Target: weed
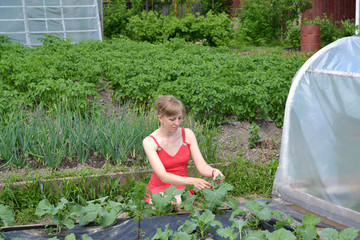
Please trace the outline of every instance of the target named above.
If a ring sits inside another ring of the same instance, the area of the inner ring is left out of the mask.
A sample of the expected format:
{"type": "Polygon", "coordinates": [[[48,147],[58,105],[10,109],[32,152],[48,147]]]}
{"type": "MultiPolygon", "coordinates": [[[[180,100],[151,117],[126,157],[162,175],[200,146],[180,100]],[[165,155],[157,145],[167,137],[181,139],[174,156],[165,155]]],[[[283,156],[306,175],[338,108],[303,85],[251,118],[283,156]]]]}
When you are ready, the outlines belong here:
{"type": "Polygon", "coordinates": [[[237,196],[245,196],[253,194],[258,194],[265,198],[271,196],[273,182],[278,164],[277,160],[273,160],[267,164],[259,162],[260,163],[253,162],[249,160],[245,160],[240,157],[236,157],[238,158],[231,159],[231,165],[226,167],[219,167],[226,177],[226,181],[235,187],[231,190],[231,194],[237,196]]]}
{"type": "Polygon", "coordinates": [[[252,122],[250,128],[249,133],[250,135],[248,139],[250,148],[254,148],[258,144],[261,139],[262,136],[261,135],[259,132],[260,128],[255,122],[252,122]]]}

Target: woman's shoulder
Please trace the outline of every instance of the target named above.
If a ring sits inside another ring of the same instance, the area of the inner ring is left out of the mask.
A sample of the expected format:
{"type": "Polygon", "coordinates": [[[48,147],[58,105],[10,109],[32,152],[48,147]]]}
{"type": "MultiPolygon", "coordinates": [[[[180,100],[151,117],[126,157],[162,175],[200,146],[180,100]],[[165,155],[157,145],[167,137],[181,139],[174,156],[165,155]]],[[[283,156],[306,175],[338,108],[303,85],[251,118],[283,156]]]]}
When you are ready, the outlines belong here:
{"type": "Polygon", "coordinates": [[[186,141],[190,141],[194,139],[196,139],[194,132],[189,128],[184,128],[185,131],[186,141]]]}
{"type": "Polygon", "coordinates": [[[153,145],[155,142],[153,138],[154,138],[154,135],[156,138],[156,130],[150,134],[143,139],[143,144],[148,144],[153,145]]]}

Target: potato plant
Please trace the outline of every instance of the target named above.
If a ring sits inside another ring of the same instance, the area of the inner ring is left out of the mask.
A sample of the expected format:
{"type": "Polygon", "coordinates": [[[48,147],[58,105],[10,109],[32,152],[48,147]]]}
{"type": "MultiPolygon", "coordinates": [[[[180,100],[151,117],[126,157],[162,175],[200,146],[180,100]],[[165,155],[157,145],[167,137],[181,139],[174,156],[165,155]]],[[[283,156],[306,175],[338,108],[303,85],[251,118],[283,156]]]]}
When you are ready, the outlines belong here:
{"type": "Polygon", "coordinates": [[[231,116],[236,115],[239,120],[254,120],[258,118],[276,121],[277,125],[282,125],[285,103],[292,79],[296,72],[308,58],[300,55],[282,56],[277,53],[256,53],[248,55],[236,54],[227,47],[214,48],[187,43],[184,39],[173,39],[160,44],[153,44],[142,42],[135,42],[123,37],[114,38],[110,41],[86,41],[74,44],[49,35],[44,41],[44,46],[31,49],[11,42],[1,42],[0,69],[0,114],[18,110],[19,106],[27,106],[33,108],[39,105],[52,109],[59,104],[85,109],[99,97],[97,90],[107,88],[114,91],[113,98],[122,104],[129,103],[135,108],[152,107],[157,96],[161,94],[171,94],[181,99],[188,108],[190,114],[198,120],[215,124],[221,123],[231,116]]]}

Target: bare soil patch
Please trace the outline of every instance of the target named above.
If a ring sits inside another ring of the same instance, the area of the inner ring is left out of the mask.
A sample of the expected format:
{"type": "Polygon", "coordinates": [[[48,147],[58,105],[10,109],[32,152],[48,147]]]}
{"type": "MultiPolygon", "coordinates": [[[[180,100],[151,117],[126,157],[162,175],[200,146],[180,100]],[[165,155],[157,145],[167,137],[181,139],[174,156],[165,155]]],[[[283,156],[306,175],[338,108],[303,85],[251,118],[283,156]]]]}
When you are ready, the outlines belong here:
{"type": "Polygon", "coordinates": [[[255,162],[259,162],[268,163],[273,159],[278,160],[281,146],[282,128],[277,127],[274,122],[270,122],[262,120],[260,120],[255,123],[260,127],[259,133],[261,136],[257,146],[253,148],[249,148],[249,137],[251,137],[250,130],[250,122],[237,122],[235,121],[229,124],[221,125],[222,131],[219,138],[219,146],[225,157],[235,157],[241,155],[244,159],[248,159],[255,162]]]}

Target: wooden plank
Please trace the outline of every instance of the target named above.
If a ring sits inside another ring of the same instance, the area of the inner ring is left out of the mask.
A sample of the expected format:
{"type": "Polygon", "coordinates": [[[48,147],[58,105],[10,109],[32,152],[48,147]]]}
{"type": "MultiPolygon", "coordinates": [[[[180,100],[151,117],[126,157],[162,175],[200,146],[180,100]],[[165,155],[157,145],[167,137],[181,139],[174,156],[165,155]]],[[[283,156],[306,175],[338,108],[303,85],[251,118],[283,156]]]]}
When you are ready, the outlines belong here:
{"type": "MultiPolygon", "coordinates": [[[[308,210],[310,212],[316,213],[327,221],[327,224],[334,222],[333,226],[335,225],[339,227],[341,226],[352,227],[360,229],[360,212],[355,211],[351,209],[343,207],[334,203],[324,200],[307,193],[305,193],[303,189],[294,188],[289,185],[283,184],[275,184],[273,190],[273,201],[275,202],[279,200],[288,202],[308,210]]],[[[299,183],[300,185],[295,184],[298,188],[303,183],[299,183]]]]}

